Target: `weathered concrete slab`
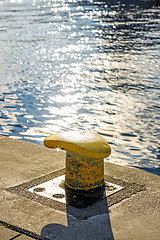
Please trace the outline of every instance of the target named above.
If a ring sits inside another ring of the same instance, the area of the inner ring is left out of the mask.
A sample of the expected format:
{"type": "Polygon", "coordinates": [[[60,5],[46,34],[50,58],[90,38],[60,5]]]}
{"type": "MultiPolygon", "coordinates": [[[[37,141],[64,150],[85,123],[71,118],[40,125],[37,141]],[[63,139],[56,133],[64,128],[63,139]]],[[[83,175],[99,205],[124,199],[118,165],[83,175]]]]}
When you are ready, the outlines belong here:
{"type": "Polygon", "coordinates": [[[18,235],[20,235],[11,230],[4,227],[0,226],[0,239],[7,240],[17,236],[18,235]]]}
{"type": "Polygon", "coordinates": [[[31,240],[34,239],[27,236],[24,234],[19,233],[7,228],[7,227],[0,226],[0,239],[3,240],[14,240],[12,239],[21,240],[31,240]]]}
{"type": "MultiPolygon", "coordinates": [[[[28,194],[26,186],[32,185],[47,179],[54,177],[55,172],[61,174],[64,170],[65,152],[45,148],[45,147],[13,139],[5,137],[0,137],[0,220],[23,229],[29,233],[33,233],[41,239],[46,236],[49,239],[67,239],[71,240],[88,239],[104,240],[111,239],[123,240],[134,239],[155,239],[159,240],[160,232],[160,176],[147,173],[136,169],[123,167],[113,164],[105,163],[105,178],[109,181],[124,186],[123,190],[115,194],[84,209],[76,209],[67,205],[55,202],[51,202],[45,199],[36,198],[32,193],[28,194]]],[[[1,236],[5,230],[0,227],[1,236]]]]}

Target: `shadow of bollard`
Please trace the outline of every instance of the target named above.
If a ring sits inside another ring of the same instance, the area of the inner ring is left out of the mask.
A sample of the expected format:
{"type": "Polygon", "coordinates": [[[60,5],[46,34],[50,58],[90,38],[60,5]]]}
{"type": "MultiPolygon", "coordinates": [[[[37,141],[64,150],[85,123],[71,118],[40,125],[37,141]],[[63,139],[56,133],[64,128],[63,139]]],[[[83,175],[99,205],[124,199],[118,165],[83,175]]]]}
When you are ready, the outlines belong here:
{"type": "Polygon", "coordinates": [[[114,240],[113,234],[112,232],[109,214],[107,203],[107,199],[105,197],[104,199],[97,202],[87,207],[79,209],[71,206],[67,204],[66,206],[67,222],[67,227],[63,225],[57,224],[56,223],[47,225],[42,229],[41,234],[42,237],[50,239],[62,240],[114,240]]]}

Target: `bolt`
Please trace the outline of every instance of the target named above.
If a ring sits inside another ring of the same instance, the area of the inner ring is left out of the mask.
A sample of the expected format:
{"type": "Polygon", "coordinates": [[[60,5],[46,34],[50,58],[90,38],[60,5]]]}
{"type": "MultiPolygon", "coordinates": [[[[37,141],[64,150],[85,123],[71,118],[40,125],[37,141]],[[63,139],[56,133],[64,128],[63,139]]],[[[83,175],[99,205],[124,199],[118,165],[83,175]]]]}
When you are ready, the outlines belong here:
{"type": "Polygon", "coordinates": [[[36,188],[32,190],[35,192],[44,192],[45,190],[45,188],[39,187],[36,188]]]}
{"type": "Polygon", "coordinates": [[[60,198],[60,199],[65,197],[65,195],[63,194],[53,194],[52,197],[55,198],[60,198]]]}

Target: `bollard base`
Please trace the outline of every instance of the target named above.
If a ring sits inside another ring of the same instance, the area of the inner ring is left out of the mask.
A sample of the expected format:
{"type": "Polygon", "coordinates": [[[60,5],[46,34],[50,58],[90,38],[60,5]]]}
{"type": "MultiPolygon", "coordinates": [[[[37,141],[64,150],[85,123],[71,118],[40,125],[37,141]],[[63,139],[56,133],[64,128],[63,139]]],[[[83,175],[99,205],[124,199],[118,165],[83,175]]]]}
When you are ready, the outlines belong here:
{"type": "Polygon", "coordinates": [[[102,186],[97,188],[91,189],[87,191],[79,190],[74,190],[70,188],[67,186],[65,186],[66,200],[66,202],[67,204],[77,208],[84,208],[100,200],[105,198],[106,197],[105,192],[105,185],[102,186]]]}
{"type": "Polygon", "coordinates": [[[100,187],[94,188],[91,189],[87,191],[85,190],[75,190],[68,187],[65,183],[65,175],[60,175],[63,173],[58,171],[55,173],[49,175],[49,176],[50,177],[45,179],[49,181],[44,181],[44,177],[41,178],[36,181],[37,180],[34,180],[28,183],[23,184],[18,187],[13,188],[13,191],[15,191],[15,188],[17,189],[18,193],[24,194],[24,196],[29,196],[33,199],[44,202],[50,206],[58,206],[57,203],[58,202],[62,204],[65,204],[73,206],[77,208],[84,208],[106,197],[108,197],[114,194],[119,192],[124,189],[124,187],[120,185],[118,185],[112,182],[104,181],[104,185],[100,187]],[[27,192],[24,190],[28,188],[27,192]],[[51,202],[49,204],[49,200],[50,198],[51,202]],[[59,176],[57,173],[60,172],[59,176]],[[42,196],[42,200],[40,200],[41,198],[42,196]]]}

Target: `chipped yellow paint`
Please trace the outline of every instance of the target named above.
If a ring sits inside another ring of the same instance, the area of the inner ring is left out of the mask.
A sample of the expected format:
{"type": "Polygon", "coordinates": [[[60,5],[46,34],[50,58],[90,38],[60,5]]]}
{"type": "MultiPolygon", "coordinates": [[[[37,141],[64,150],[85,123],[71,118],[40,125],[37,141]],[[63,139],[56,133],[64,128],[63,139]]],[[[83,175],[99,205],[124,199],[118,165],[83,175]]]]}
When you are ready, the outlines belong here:
{"type": "Polygon", "coordinates": [[[105,158],[109,156],[111,152],[111,148],[110,147],[102,137],[98,134],[94,132],[76,132],[71,131],[67,132],[60,132],[53,134],[49,136],[44,139],[44,144],[46,147],[53,148],[57,148],[64,149],[68,151],[71,151],[81,156],[92,159],[98,159],[105,158]]]}
{"type": "Polygon", "coordinates": [[[104,163],[103,159],[89,159],[76,155],[75,154],[71,152],[67,152],[66,162],[65,175],[65,184],[69,187],[75,190],[84,190],[86,191],[93,188],[100,187],[104,184],[104,163]]]}
{"type": "Polygon", "coordinates": [[[111,152],[111,148],[106,142],[99,134],[92,132],[60,132],[49,136],[45,138],[44,143],[45,146],[51,148],[58,148],[67,150],[65,173],[65,184],[69,187],[75,190],[83,190],[87,191],[94,188],[101,187],[104,183],[104,162],[103,158],[108,157],[111,152]]]}

